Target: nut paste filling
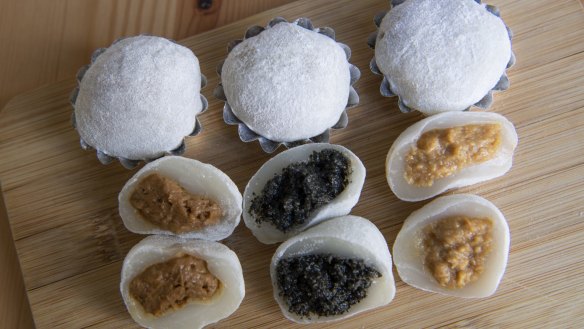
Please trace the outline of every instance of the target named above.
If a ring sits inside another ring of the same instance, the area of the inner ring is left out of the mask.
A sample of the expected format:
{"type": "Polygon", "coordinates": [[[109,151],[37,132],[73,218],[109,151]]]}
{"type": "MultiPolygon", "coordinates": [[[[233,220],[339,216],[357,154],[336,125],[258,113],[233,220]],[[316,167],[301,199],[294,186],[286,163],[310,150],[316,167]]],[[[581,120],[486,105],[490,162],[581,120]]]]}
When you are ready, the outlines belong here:
{"type": "Polygon", "coordinates": [[[405,159],[406,163],[404,177],[409,184],[424,187],[431,187],[435,180],[450,176],[471,165],[482,163],[494,158],[500,147],[502,141],[500,124],[472,124],[463,126],[441,129],[430,130],[421,135],[417,142],[406,155],[405,159]]]}
{"type": "Polygon", "coordinates": [[[341,193],[349,183],[348,178],[351,172],[350,162],[348,158],[339,151],[332,149],[325,149],[321,151],[314,151],[310,156],[308,161],[293,163],[286,167],[267,182],[259,195],[255,196],[251,202],[250,211],[255,218],[257,223],[269,222],[282,232],[287,232],[296,227],[305,224],[313,211],[329,203],[341,193]]]}
{"type": "Polygon", "coordinates": [[[155,316],[160,316],[169,311],[178,309],[188,303],[195,301],[206,301],[210,299],[217,293],[221,286],[221,282],[214,275],[209,272],[206,261],[190,255],[182,255],[165,262],[152,265],[147,268],[140,274],[131,281],[129,288],[130,295],[140,303],[144,311],[155,316]]]}
{"type": "Polygon", "coordinates": [[[476,218],[464,216],[448,217],[426,227],[424,231],[423,249],[425,254],[424,262],[426,267],[441,286],[454,289],[461,288],[478,279],[485,269],[484,266],[488,256],[492,249],[493,235],[492,237],[493,225],[492,220],[487,218],[476,218]]]}
{"type": "Polygon", "coordinates": [[[288,307],[290,312],[309,319],[311,314],[319,316],[330,316],[342,314],[349,311],[352,305],[357,304],[367,296],[367,289],[371,286],[373,279],[381,277],[381,273],[374,268],[366,265],[362,259],[354,258],[343,258],[327,254],[313,254],[281,259],[278,263],[276,269],[277,284],[280,292],[288,307]]]}
{"type": "Polygon", "coordinates": [[[219,205],[214,201],[199,195],[193,195],[186,191],[183,187],[173,180],[155,173],[149,175],[140,182],[130,197],[130,203],[139,213],[145,220],[165,230],[169,230],[176,234],[199,230],[207,226],[218,224],[223,214],[223,212],[219,205]]]}

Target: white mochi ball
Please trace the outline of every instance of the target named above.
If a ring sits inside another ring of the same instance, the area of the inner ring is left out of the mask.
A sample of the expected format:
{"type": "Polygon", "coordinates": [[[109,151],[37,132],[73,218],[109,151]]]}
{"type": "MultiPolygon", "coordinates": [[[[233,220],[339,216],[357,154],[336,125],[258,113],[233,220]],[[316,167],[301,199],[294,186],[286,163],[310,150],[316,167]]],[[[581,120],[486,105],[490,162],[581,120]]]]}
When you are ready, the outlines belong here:
{"type": "Polygon", "coordinates": [[[375,55],[378,68],[389,81],[392,92],[399,96],[406,106],[427,114],[433,114],[446,111],[461,111],[480,101],[498,82],[504,73],[512,55],[510,39],[505,25],[501,19],[491,13],[482,5],[472,0],[408,0],[390,10],[381,23],[377,37],[375,48],[375,55]]]}
{"type": "Polygon", "coordinates": [[[201,84],[201,76],[198,59],[189,49],[163,38],[150,36],[137,36],[118,41],[96,58],[82,78],[79,87],[79,93],[75,102],[75,115],[76,127],[82,140],[90,146],[110,156],[136,160],[157,158],[180,146],[184,138],[194,130],[197,115],[203,108],[200,94],[201,84]]]}
{"type": "Polygon", "coordinates": [[[343,48],[332,39],[326,36],[291,23],[282,22],[268,28],[256,36],[245,40],[236,46],[229,54],[222,68],[221,77],[226,98],[234,114],[254,132],[273,141],[290,142],[311,138],[320,134],[337,123],[347,105],[350,89],[350,66],[343,48]]]}

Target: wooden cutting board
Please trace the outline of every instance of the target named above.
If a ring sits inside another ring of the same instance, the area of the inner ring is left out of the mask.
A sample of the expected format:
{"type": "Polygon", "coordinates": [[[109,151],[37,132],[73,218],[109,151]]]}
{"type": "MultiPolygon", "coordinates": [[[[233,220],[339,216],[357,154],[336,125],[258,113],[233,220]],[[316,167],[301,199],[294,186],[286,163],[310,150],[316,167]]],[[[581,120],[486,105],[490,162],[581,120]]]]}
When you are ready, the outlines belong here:
{"type": "MultiPolygon", "coordinates": [[[[491,111],[501,113],[515,123],[520,139],[512,170],[505,177],[454,192],[476,193],[494,202],[508,218],[512,235],[511,251],[506,273],[496,294],[488,299],[467,300],[427,293],[406,285],[397,277],[397,296],[390,305],[341,322],[320,327],[366,327],[370,328],[444,326],[482,327],[487,326],[561,327],[578,326],[584,323],[584,264],[580,259],[584,253],[584,35],[584,11],[579,0],[503,0],[491,2],[500,7],[503,17],[515,34],[513,46],[518,62],[510,71],[511,89],[497,95],[491,111]]],[[[93,152],[85,152],[79,147],[78,134],[71,128],[68,95],[75,85],[73,78],[29,92],[12,100],[0,114],[0,178],[15,242],[36,324],[40,328],[67,327],[93,327],[114,328],[135,326],[124,308],[118,289],[122,261],[127,252],[142,237],[129,233],[123,226],[117,212],[117,194],[134,172],[123,169],[119,163],[106,166],[100,165],[93,152]]],[[[331,142],[341,144],[354,151],[363,161],[367,169],[367,178],[360,201],[353,213],[370,219],[378,226],[391,246],[405,218],[426,202],[412,203],[402,202],[393,195],[386,183],[384,173],[385,156],[394,139],[406,128],[421,118],[418,113],[400,114],[395,99],[382,98],[378,92],[380,79],[369,71],[368,64],[373,54],[366,44],[367,35],[374,31],[373,15],[388,8],[387,0],[304,0],[254,16],[231,25],[181,41],[196,53],[210,82],[204,93],[210,101],[210,110],[201,117],[204,133],[188,140],[186,156],[215,165],[232,177],[242,192],[249,178],[270,156],[261,151],[258,143],[240,143],[235,127],[223,124],[220,104],[211,94],[217,83],[215,67],[226,55],[226,43],[242,36],[247,27],[257,24],[264,25],[274,16],[283,16],[291,20],[301,16],[311,17],[316,26],[331,26],[336,30],[338,39],[353,49],[352,61],[362,70],[362,79],[356,84],[361,100],[360,105],[349,111],[349,128],[333,132],[331,142]]],[[[246,285],[246,296],[238,311],[214,327],[292,327],[296,326],[284,318],[272,297],[268,266],[276,246],[261,245],[242,223],[224,243],[237,253],[242,263],[246,285]]]]}

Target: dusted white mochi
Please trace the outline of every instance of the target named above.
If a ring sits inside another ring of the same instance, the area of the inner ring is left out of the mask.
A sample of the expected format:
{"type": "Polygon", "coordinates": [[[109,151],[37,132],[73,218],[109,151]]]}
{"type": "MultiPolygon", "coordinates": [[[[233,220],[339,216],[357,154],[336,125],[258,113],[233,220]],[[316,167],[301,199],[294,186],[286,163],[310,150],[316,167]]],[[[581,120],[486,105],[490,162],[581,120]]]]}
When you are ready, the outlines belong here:
{"type": "Polygon", "coordinates": [[[221,76],[225,96],[234,114],[254,132],[273,141],[290,142],[307,139],[319,135],[337,123],[347,105],[350,89],[350,67],[343,49],[333,39],[302,27],[294,23],[281,22],[267,29],[254,37],[246,39],[236,46],[229,54],[222,67],[221,76]]]}
{"type": "Polygon", "coordinates": [[[149,236],[141,241],[130,250],[124,261],[121,276],[120,290],[125,304],[132,318],[140,325],[149,328],[160,328],[191,329],[200,328],[218,321],[227,317],[237,310],[245,294],[245,288],[241,265],[236,254],[224,245],[216,242],[201,240],[191,240],[168,236],[149,236]],[[132,297],[129,292],[129,285],[133,278],[140,274],[149,266],[167,261],[185,254],[206,260],[209,272],[219,279],[221,283],[221,287],[215,295],[208,301],[187,303],[178,310],[168,312],[158,317],[145,312],[139,302],[132,297]]]}
{"type": "Polygon", "coordinates": [[[201,76],[198,59],[189,49],[163,38],[150,36],[137,36],[118,41],[97,57],[84,75],[79,85],[79,92],[75,101],[75,116],[76,126],[81,138],[85,143],[109,156],[137,160],[157,158],[179,147],[183,141],[195,128],[196,116],[203,108],[200,94],[201,84],[201,76]]]}
{"type": "Polygon", "coordinates": [[[426,118],[414,124],[405,130],[395,141],[389,151],[386,160],[386,175],[390,188],[399,199],[406,201],[418,201],[430,198],[450,189],[470,185],[498,177],[503,175],[511,168],[514,151],[519,141],[513,124],[500,114],[485,112],[446,112],[426,118]],[[410,149],[414,147],[421,135],[429,130],[442,129],[473,124],[501,124],[501,145],[494,158],[485,162],[468,166],[450,176],[434,180],[433,185],[428,187],[409,184],[404,177],[406,163],[405,158],[410,149]]]}
{"type": "Polygon", "coordinates": [[[400,277],[407,284],[423,290],[459,297],[476,298],[488,297],[495,292],[504,273],[508,257],[510,241],[510,234],[507,222],[503,215],[498,208],[486,199],[470,194],[455,195],[440,197],[418,210],[413,212],[405,221],[395,241],[393,248],[394,261],[400,277]],[[423,241],[423,230],[432,223],[451,216],[487,217],[493,221],[492,233],[493,239],[491,252],[488,257],[484,266],[485,270],[476,281],[458,289],[451,289],[440,286],[424,264],[423,241]]]}
{"type": "Polygon", "coordinates": [[[325,143],[315,143],[298,146],[280,153],[266,162],[254,175],[247,184],[243,197],[243,217],[245,225],[250,229],[255,237],[262,243],[269,244],[280,242],[326,219],[348,214],[358,201],[365,180],[366,170],[360,159],[353,153],[343,146],[325,143]],[[316,151],[321,151],[326,149],[332,149],[340,152],[349,160],[350,166],[347,186],[339,195],[328,204],[314,210],[303,225],[296,227],[285,233],[276,228],[272,223],[267,222],[257,223],[255,218],[250,211],[252,201],[255,197],[260,195],[267,182],[277,174],[281,173],[282,169],[293,163],[308,161],[311,154],[316,151]]]}
{"type": "Polygon", "coordinates": [[[119,213],[127,229],[135,233],[144,234],[155,234],[178,235],[187,238],[196,238],[210,240],[221,240],[231,235],[234,230],[239,223],[242,211],[242,196],[234,182],[224,173],[216,167],[195,160],[177,156],[167,156],[147,164],[140,170],[127,182],[118,196],[119,206],[119,213]],[[223,212],[223,216],[217,224],[204,227],[200,230],[178,234],[162,229],[143,218],[130,202],[130,197],[142,179],[153,173],[157,173],[164,177],[174,180],[188,192],[211,199],[217,203],[223,212]]]}
{"type": "Polygon", "coordinates": [[[379,29],[375,46],[375,56],[378,68],[389,81],[392,92],[396,94],[406,106],[427,114],[433,114],[446,111],[461,111],[480,101],[495,86],[504,73],[511,58],[511,44],[506,27],[502,20],[488,11],[485,6],[477,3],[473,0],[409,0],[392,8],[384,18],[379,29]]]}
{"type": "Polygon", "coordinates": [[[347,318],[359,313],[389,304],[395,296],[395,284],[392,271],[392,259],[385,239],[377,227],[367,219],[361,217],[348,215],[348,216],[334,218],[309,229],[293,237],[281,244],[272,257],[270,268],[273,290],[273,295],[285,317],[292,321],[303,324],[335,321],[347,318]],[[367,296],[358,303],[351,306],[347,313],[333,316],[323,316],[311,315],[311,319],[301,317],[288,311],[288,307],[280,293],[277,282],[276,268],[279,260],[291,257],[323,253],[345,258],[358,258],[363,260],[367,266],[371,266],[380,273],[381,277],[372,279],[372,283],[367,292],[367,296]]]}

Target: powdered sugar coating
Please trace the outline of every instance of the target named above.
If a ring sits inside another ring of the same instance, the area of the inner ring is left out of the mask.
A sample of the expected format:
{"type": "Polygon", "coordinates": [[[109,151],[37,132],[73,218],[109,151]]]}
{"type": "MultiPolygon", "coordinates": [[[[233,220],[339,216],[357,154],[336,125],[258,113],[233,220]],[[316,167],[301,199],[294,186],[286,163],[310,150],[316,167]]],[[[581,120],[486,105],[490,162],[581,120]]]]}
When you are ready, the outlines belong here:
{"type": "Polygon", "coordinates": [[[375,47],[375,55],[378,67],[389,81],[392,91],[398,95],[406,106],[416,109],[426,114],[433,114],[446,111],[462,111],[481,100],[497,83],[503,75],[511,57],[511,46],[507,30],[502,20],[487,11],[485,7],[472,0],[443,0],[439,1],[425,0],[408,0],[392,9],[384,18],[380,27],[375,47]]]}
{"type": "Polygon", "coordinates": [[[273,141],[291,142],[316,136],[337,123],[347,104],[350,90],[350,65],[342,48],[331,38],[291,23],[282,22],[268,28],[257,36],[244,40],[231,51],[222,68],[222,82],[226,97],[235,115],[253,131],[273,141]]]}
{"type": "Polygon", "coordinates": [[[95,60],[84,75],[79,87],[79,93],[75,102],[75,114],[76,126],[82,140],[89,145],[110,156],[139,160],[156,158],[180,146],[184,137],[189,135],[195,127],[196,115],[204,108],[200,97],[201,77],[198,59],[189,49],[163,38],[148,36],[138,36],[121,40],[110,47],[95,60]]]}

